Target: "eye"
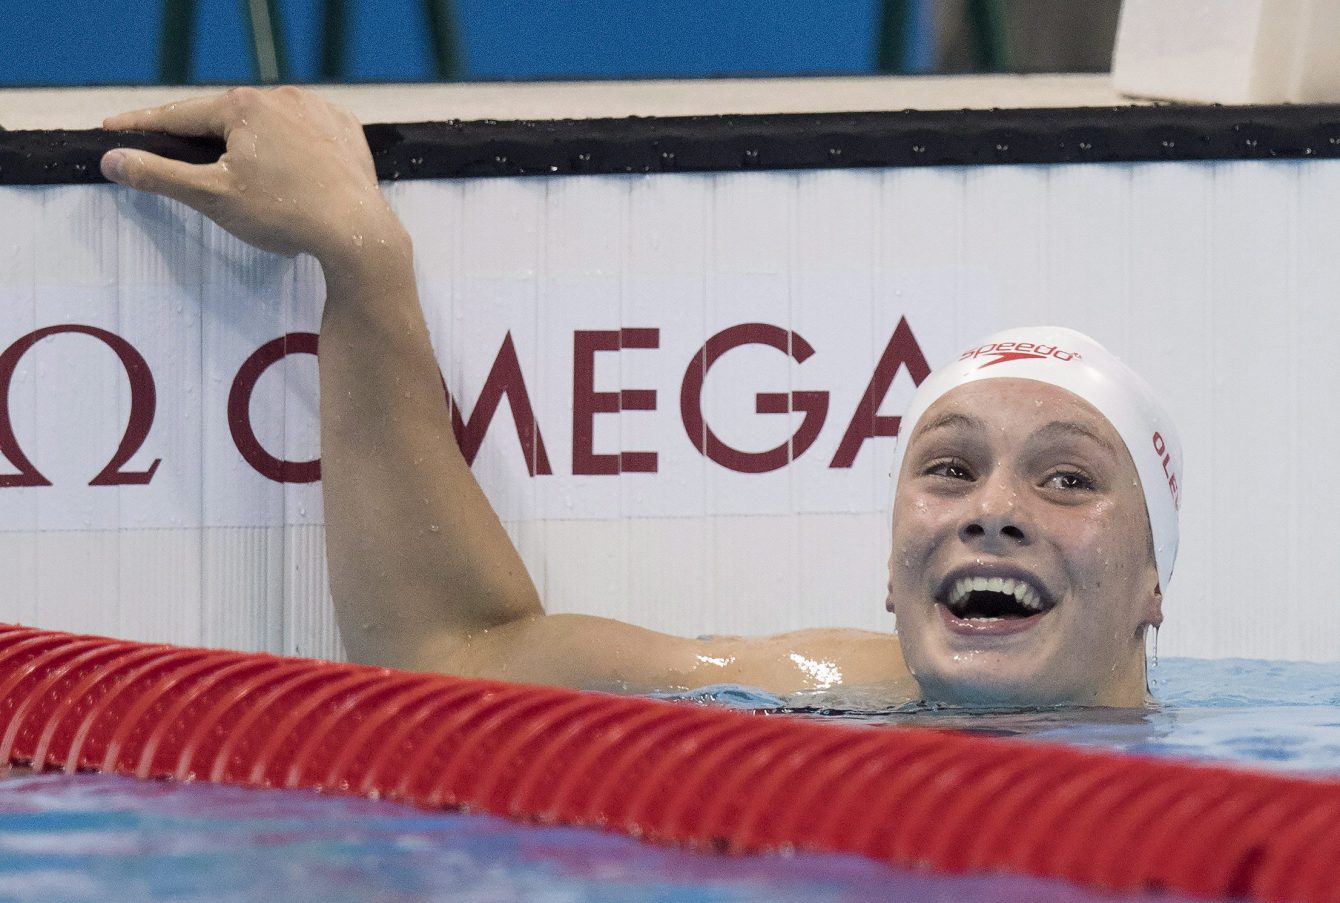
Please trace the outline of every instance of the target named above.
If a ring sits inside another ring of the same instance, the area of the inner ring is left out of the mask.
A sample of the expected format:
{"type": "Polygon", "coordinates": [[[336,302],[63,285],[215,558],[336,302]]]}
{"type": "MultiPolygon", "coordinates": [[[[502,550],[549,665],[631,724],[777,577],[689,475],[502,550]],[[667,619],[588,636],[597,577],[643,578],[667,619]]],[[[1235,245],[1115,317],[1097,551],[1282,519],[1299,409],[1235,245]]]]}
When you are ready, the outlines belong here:
{"type": "Polygon", "coordinates": [[[1048,476],[1043,483],[1044,487],[1063,490],[1091,490],[1095,488],[1095,483],[1088,477],[1079,471],[1059,471],[1048,476]]]}
{"type": "Polygon", "coordinates": [[[933,462],[926,468],[925,473],[931,476],[937,476],[955,480],[969,481],[973,479],[973,475],[965,462],[958,459],[946,459],[933,462]]]}

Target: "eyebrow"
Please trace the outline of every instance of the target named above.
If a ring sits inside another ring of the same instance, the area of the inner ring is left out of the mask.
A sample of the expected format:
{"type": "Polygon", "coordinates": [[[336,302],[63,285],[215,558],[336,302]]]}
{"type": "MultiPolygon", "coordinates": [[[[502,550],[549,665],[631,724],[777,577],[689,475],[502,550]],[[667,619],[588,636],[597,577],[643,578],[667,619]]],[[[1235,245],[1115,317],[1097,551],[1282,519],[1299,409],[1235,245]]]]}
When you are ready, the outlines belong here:
{"type": "MultiPolygon", "coordinates": [[[[1118,451],[1112,443],[1088,425],[1077,421],[1054,420],[1037,429],[1028,439],[1033,440],[1044,440],[1076,437],[1088,439],[1114,455],[1118,455],[1118,451]]],[[[987,429],[985,422],[976,417],[958,412],[947,412],[917,428],[917,437],[942,429],[959,428],[975,431],[983,431],[987,429]]]]}
{"type": "Polygon", "coordinates": [[[1034,433],[1032,438],[1065,437],[1077,437],[1086,438],[1095,443],[1115,456],[1119,456],[1116,448],[1109,440],[1102,436],[1088,425],[1074,421],[1058,421],[1049,422],[1034,433]]]}
{"type": "Polygon", "coordinates": [[[982,420],[973,416],[957,412],[947,412],[921,426],[916,431],[916,435],[920,436],[941,429],[956,427],[979,431],[986,430],[986,425],[982,420]]]}

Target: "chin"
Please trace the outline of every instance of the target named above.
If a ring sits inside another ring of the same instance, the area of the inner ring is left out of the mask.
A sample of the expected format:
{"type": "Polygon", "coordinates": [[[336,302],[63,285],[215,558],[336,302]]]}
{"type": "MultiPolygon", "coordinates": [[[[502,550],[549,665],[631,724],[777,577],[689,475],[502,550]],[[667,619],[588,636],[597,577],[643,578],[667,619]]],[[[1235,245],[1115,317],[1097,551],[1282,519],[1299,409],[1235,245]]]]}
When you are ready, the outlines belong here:
{"type": "Polygon", "coordinates": [[[958,705],[1023,707],[1036,706],[1093,705],[1099,694],[1093,689],[1078,686],[1033,668],[1027,669],[1027,673],[1011,673],[994,664],[973,666],[971,662],[949,662],[947,667],[917,669],[916,678],[926,701],[958,705]]]}

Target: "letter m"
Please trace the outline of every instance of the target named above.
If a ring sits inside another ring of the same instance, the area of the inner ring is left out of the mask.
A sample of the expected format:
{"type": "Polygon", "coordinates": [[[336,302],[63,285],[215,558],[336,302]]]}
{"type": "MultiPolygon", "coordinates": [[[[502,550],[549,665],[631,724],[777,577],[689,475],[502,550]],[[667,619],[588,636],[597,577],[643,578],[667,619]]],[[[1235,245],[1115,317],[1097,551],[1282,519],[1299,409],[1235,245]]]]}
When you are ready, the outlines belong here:
{"type": "Polygon", "coordinates": [[[460,449],[468,464],[472,465],[502,398],[506,397],[511,409],[519,441],[530,476],[553,474],[551,466],[524,380],[510,330],[505,337],[471,414],[464,415],[448,390],[447,400],[451,413],[453,431],[460,449]]]}

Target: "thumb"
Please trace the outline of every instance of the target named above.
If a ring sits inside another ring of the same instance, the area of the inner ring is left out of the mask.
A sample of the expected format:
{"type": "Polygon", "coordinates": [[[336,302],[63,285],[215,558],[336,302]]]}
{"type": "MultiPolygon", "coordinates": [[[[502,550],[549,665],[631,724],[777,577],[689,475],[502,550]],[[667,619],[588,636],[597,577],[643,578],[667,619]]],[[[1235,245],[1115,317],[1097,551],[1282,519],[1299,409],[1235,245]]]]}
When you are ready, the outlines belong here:
{"type": "Polygon", "coordinates": [[[193,207],[198,207],[209,198],[217,194],[222,171],[219,164],[190,164],[167,158],[145,151],[122,148],[115,148],[105,153],[100,162],[101,173],[108,181],[174,199],[193,207]]]}

